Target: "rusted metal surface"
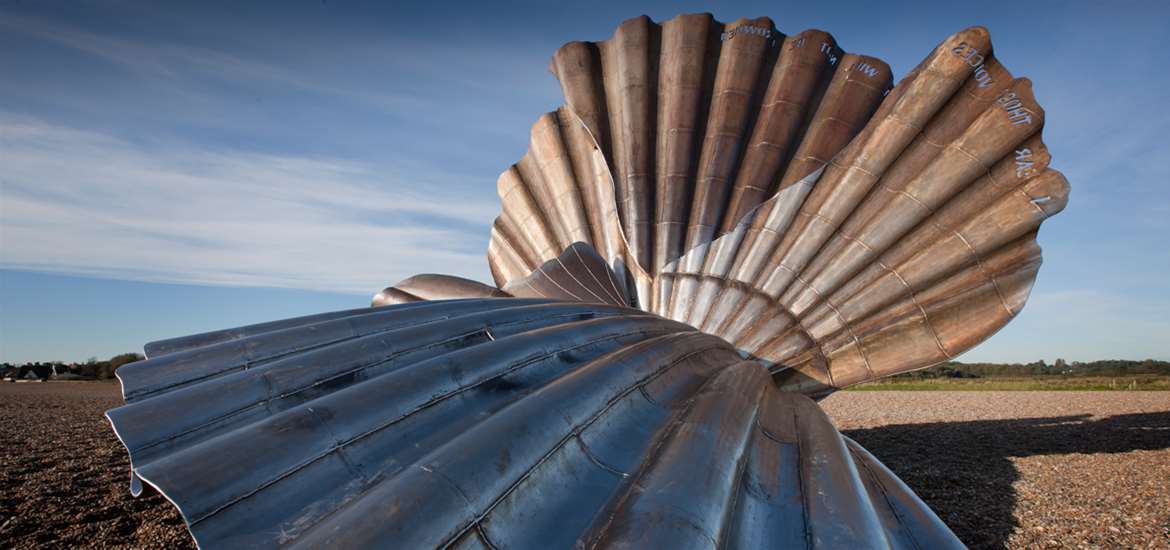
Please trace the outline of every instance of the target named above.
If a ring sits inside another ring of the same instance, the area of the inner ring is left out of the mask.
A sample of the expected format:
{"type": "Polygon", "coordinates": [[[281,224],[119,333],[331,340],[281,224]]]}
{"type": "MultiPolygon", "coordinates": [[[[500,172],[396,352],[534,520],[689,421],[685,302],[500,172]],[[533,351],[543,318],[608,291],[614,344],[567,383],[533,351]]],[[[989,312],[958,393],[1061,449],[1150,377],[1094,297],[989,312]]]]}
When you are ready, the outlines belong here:
{"type": "Polygon", "coordinates": [[[107,414],[130,453],[134,476],[164,493],[180,509],[200,547],[436,547],[448,544],[493,547],[780,547],[961,547],[940,521],[878,463],[841,437],[814,401],[775,388],[762,364],[744,359],[727,342],[674,321],[624,307],[510,298],[411,303],[281,326],[278,330],[239,329],[242,338],[160,355],[119,369],[129,403],[107,414]]]}

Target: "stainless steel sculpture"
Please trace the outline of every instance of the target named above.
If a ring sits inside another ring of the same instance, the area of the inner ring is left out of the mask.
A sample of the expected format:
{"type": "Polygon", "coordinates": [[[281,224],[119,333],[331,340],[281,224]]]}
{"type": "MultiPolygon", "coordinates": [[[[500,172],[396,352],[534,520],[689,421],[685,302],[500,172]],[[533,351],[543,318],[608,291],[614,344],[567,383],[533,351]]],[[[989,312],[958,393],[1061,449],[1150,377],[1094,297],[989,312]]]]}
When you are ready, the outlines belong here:
{"type": "Polygon", "coordinates": [[[948,38],[894,88],[884,62],[840,51],[829,34],[812,30],[784,38],[766,18],[719,24],[708,15],[685,15],[658,25],[644,17],[624,22],[609,41],[566,44],[552,59],[568,103],[533,126],[530,152],[498,180],[503,212],[494,225],[488,255],[496,287],[443,275],[419,275],[379,292],[372,307],[292,319],[147,344],[148,360],[118,370],[127,405],[106,413],[131,456],[133,493],[150,483],[178,506],[200,546],[393,547],[962,547],[961,543],[913,493],[865,450],[840,435],[814,401],[840,387],[944,361],[983,340],[1020,312],[1041,260],[1034,236],[1041,222],[1064,207],[1069,187],[1049,163],[1039,132],[1044,117],[1024,79],[1013,79],[992,55],[987,31],[974,27],[948,38]]]}

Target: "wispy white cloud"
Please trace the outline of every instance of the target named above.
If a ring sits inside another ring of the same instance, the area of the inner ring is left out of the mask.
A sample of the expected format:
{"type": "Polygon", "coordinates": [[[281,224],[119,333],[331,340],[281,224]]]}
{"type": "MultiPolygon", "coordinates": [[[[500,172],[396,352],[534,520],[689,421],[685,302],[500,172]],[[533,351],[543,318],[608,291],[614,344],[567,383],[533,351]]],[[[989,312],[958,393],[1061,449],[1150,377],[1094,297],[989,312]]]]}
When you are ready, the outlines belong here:
{"type": "Polygon", "coordinates": [[[325,158],[305,158],[169,146],[149,147],[117,137],[0,113],[0,267],[92,275],[139,280],[207,284],[256,285],[368,293],[419,271],[438,271],[485,279],[486,268],[483,251],[486,229],[497,208],[491,201],[465,200],[461,177],[431,170],[421,181],[409,181],[356,162],[325,158]]]}
{"type": "Polygon", "coordinates": [[[397,111],[415,109],[432,103],[426,97],[418,95],[396,94],[329,85],[327,81],[275,64],[267,63],[254,57],[247,57],[206,47],[156,41],[152,43],[93,32],[58,22],[7,13],[0,21],[0,29],[68,47],[105,60],[137,74],[140,78],[169,80],[181,82],[197,77],[218,79],[228,82],[257,82],[284,87],[290,87],[305,92],[337,96],[345,99],[360,101],[372,106],[397,111]]]}

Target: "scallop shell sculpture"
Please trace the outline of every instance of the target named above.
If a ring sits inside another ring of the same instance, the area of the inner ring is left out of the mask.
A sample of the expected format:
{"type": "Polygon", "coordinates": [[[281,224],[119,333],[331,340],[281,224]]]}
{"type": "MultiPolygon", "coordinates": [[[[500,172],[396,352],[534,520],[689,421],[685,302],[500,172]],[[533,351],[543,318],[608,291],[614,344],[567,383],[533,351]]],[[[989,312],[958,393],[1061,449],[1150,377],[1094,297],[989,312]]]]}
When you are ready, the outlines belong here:
{"type": "Polygon", "coordinates": [[[986,29],[970,28],[947,38],[891,90],[887,64],[871,57],[841,53],[828,34],[809,30],[783,39],[766,18],[721,24],[706,15],[683,15],[658,26],[645,17],[625,21],[607,42],[566,44],[553,56],[552,70],[560,80],[568,105],[536,122],[527,155],[499,178],[503,211],[493,228],[488,257],[497,285],[504,289],[576,241],[591,244],[626,281],[638,307],[718,336],[770,364],[782,388],[815,394],[949,360],[993,334],[1021,310],[1041,262],[1035,234],[1043,220],[1064,208],[1069,188],[1061,173],[1047,168],[1049,157],[1039,135],[1044,119],[1027,79],[1014,79],[993,55],[986,29]]]}
{"type": "Polygon", "coordinates": [[[528,153],[498,179],[503,211],[493,225],[488,255],[495,286],[433,273],[415,276],[379,292],[372,306],[147,343],[147,360],[118,369],[126,405],[106,413],[131,458],[133,494],[151,485],[178,507],[200,547],[711,548],[958,548],[963,544],[895,475],[837,430],[813,400],[844,386],[942,362],[983,340],[1020,312],[1039,267],[1038,225],[1065,205],[1068,183],[1052,169],[1038,133],[1044,117],[1024,79],[1014,79],[993,56],[987,30],[975,27],[949,37],[892,90],[889,67],[875,58],[843,53],[827,33],[812,30],[785,37],[765,18],[721,24],[707,15],[682,15],[659,25],[644,17],[625,21],[607,42],[566,44],[552,58],[567,104],[537,120],[528,153]]]}

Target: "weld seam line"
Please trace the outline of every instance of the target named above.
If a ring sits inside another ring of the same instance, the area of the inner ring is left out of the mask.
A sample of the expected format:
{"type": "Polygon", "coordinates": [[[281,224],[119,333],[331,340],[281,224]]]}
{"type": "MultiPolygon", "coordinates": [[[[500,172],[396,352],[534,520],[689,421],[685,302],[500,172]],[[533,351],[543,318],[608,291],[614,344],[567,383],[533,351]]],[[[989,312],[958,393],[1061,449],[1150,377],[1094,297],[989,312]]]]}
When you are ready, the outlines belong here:
{"type": "Polygon", "coordinates": [[[559,255],[556,259],[557,264],[561,266],[563,272],[570,277],[573,281],[575,283],[595,298],[598,302],[607,303],[606,299],[599,295],[586,285],[579,279],[576,276],[561,259],[559,255]]]}
{"type": "Polygon", "coordinates": [[[976,251],[973,245],[957,230],[953,230],[953,234],[966,246],[976,265],[985,278],[991,282],[1003,306],[1008,313],[1009,317],[1014,317],[1015,314],[1009,306],[1007,302],[1006,297],[997,280],[986,266],[982,258],[976,251]]]}
{"type": "MultiPolygon", "coordinates": [[[[272,402],[296,395],[318,385],[390,362],[403,355],[443,346],[482,332],[492,340],[496,340],[489,331],[490,327],[500,328],[529,322],[533,319],[522,319],[493,325],[480,329],[476,329],[461,333],[444,340],[404,349],[362,365],[322,378],[314,380],[308,384],[292,388],[285,392],[274,394],[270,381],[265,372],[257,377],[264,381],[269,390],[267,398],[228,412],[180,432],[135,448],[136,452],[152,448],[192,433],[199,432],[211,425],[235,416],[259,406],[267,407],[272,402]]],[[[580,311],[549,316],[544,319],[572,318],[588,315],[583,320],[599,319],[617,316],[617,312],[580,312],[580,311]]],[[[349,339],[378,336],[379,332],[349,339]]]]}
{"type": "MultiPolygon", "coordinates": [[[[608,296],[612,299],[615,305],[624,306],[629,305],[615,295],[610,293],[608,288],[607,290],[604,285],[585,261],[576,248],[571,246],[570,248],[573,252],[578,262],[582,267],[599,286],[598,287],[608,296]]],[[[608,265],[605,265],[606,268],[608,272],[608,265]]],[[[610,280],[611,285],[614,283],[610,280]]],[[[607,275],[607,279],[609,279],[608,274],[607,275]]],[[[614,289],[616,292],[616,287],[614,289]]]]}
{"type": "MultiPolygon", "coordinates": [[[[654,442],[652,446],[644,455],[648,458],[653,458],[657,457],[661,448],[672,436],[693,407],[695,403],[698,391],[696,390],[687,400],[682,408],[662,425],[657,432],[661,434],[654,442]]],[[[620,499],[609,508],[610,512],[599,528],[593,532],[598,535],[589,547],[591,550],[598,547],[605,533],[607,533],[617,514],[633,494],[632,488],[643,490],[641,483],[641,476],[631,476],[630,487],[621,492],[620,499]]]]}
{"type": "MultiPolygon", "coordinates": [[[[546,271],[542,265],[537,267],[537,272],[544,276],[545,280],[550,282],[559,289],[567,294],[573,299],[580,302],[587,302],[563,286],[547,271],[546,271]]],[[[564,268],[563,264],[559,263],[559,255],[551,259],[554,260],[564,268]]]]}
{"type": "MultiPolygon", "coordinates": [[[[812,338],[808,328],[804,324],[804,319],[796,317],[796,321],[809,339],[816,344],[816,348],[825,359],[825,370],[831,384],[835,386],[834,378],[832,372],[830,363],[828,359],[829,355],[824,348],[828,342],[820,342],[812,338]]],[[[858,353],[862,357],[865,368],[871,378],[875,377],[875,375],[868,358],[858,336],[851,325],[845,323],[846,328],[857,347],[858,353]]],[[[830,308],[838,317],[843,319],[842,315],[835,305],[821,294],[818,290],[807,283],[798,275],[794,275],[794,280],[803,285],[812,292],[830,308]]]]}
{"type": "MultiPolygon", "coordinates": [[[[445,394],[432,398],[390,421],[382,424],[346,440],[341,446],[345,446],[367,437],[399,422],[422,410],[449,398],[466,392],[490,381],[497,379],[566,351],[572,351],[610,340],[615,340],[632,334],[608,334],[571,347],[561,349],[522,361],[515,365],[473,384],[459,387],[445,394]]],[[[326,457],[340,446],[335,446],[294,466],[285,472],[269,480],[252,490],[220,506],[189,523],[192,526],[213,516],[219,512],[258,493],[280,481],[293,475],[310,464],[326,457]]],[[[674,333],[667,329],[637,331],[631,335],[642,336],[653,334],[665,335],[674,333]]]]}
{"type": "Polygon", "coordinates": [[[895,269],[891,268],[879,259],[876,261],[877,265],[892,274],[906,288],[911,300],[919,310],[926,325],[929,329],[939,349],[947,359],[953,358],[953,354],[945,347],[937,330],[929,316],[927,311],[920,301],[916,291],[895,269]]]}
{"type": "MultiPolygon", "coordinates": [[[[240,358],[244,363],[229,368],[205,375],[184,380],[144,392],[136,392],[132,394],[133,404],[151,397],[200,382],[225,376],[238,371],[244,371],[261,364],[275,362],[283,358],[331,346],[340,343],[356,339],[410,327],[438,323],[452,319],[452,315],[444,315],[435,319],[414,325],[405,324],[364,334],[354,334],[325,341],[310,345],[300,346],[263,358],[249,358],[241,354],[240,358]]],[[[348,325],[352,321],[351,316],[321,322],[330,323],[345,321],[348,325]]],[[[260,333],[255,335],[240,338],[240,340],[268,336],[273,333],[260,333]]],[[[319,323],[312,323],[305,325],[298,325],[284,330],[296,329],[314,325],[319,323]]],[[[390,310],[376,313],[380,316],[390,315],[390,310]]],[[[353,316],[366,316],[357,313],[353,316]]]]}
{"type": "MultiPolygon", "coordinates": [[[[581,442],[580,433],[591,426],[621,400],[636,390],[638,386],[642,386],[656,379],[668,371],[692,357],[720,348],[723,342],[718,343],[691,351],[677,358],[673,361],[635,382],[634,385],[624,390],[609,400],[604,407],[576,426],[571,426],[569,432],[564,436],[532,466],[504,491],[481,513],[474,519],[473,523],[481,521],[509,496],[542,465],[574,438],[581,442]]],[[[685,334],[680,338],[686,338],[691,335],[685,334]]]]}

